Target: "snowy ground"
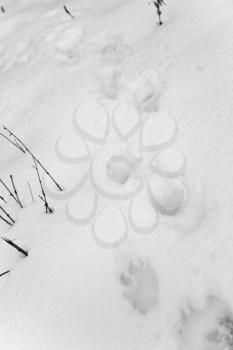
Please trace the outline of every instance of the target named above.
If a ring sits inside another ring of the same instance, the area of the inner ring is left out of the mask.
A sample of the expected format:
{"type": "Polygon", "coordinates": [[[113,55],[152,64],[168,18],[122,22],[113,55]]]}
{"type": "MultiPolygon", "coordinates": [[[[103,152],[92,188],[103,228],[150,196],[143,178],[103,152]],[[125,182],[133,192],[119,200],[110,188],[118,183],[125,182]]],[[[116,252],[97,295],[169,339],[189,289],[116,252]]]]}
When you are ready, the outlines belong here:
{"type": "Polygon", "coordinates": [[[49,203],[54,209],[53,215],[45,214],[43,204],[39,199],[40,188],[31,156],[23,153],[4,139],[0,137],[0,178],[10,186],[10,175],[13,175],[24,209],[20,208],[1,186],[0,193],[8,202],[0,202],[16,221],[12,227],[0,221],[1,236],[9,238],[30,253],[25,257],[1,240],[0,245],[0,274],[7,270],[11,272],[0,278],[0,349],[9,350],[215,350],[233,349],[233,256],[232,252],[233,196],[233,146],[232,97],[233,75],[233,5],[230,0],[167,0],[162,17],[164,24],[158,27],[155,9],[145,0],[69,0],[65,4],[74,18],[65,12],[61,1],[1,0],[6,13],[0,12],[0,108],[1,122],[19,137],[52,173],[64,190],[60,192],[48,177],[41,172],[49,203]],[[31,198],[28,182],[31,186],[35,202],[31,198]]]}

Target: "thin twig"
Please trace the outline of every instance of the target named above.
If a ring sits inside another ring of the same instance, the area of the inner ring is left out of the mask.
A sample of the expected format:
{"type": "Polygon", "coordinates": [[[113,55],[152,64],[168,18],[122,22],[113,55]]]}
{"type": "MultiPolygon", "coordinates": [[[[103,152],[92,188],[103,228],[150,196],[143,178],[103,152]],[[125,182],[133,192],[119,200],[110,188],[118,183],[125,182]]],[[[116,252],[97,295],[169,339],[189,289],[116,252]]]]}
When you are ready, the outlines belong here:
{"type": "Polygon", "coordinates": [[[7,136],[2,133],[0,133],[1,136],[3,137],[9,142],[16,147],[25,154],[26,152],[19,144],[15,143],[8,138],[7,136]]]}
{"type": "Polygon", "coordinates": [[[0,196],[0,199],[5,203],[7,203],[5,199],[3,198],[5,197],[0,196]]]}
{"type": "Polygon", "coordinates": [[[12,223],[7,220],[2,216],[0,214],[0,219],[4,221],[6,223],[11,226],[13,226],[13,223],[12,223]]]}
{"type": "Polygon", "coordinates": [[[66,13],[73,19],[75,18],[70,12],[64,4],[63,7],[66,13]]]}
{"type": "Polygon", "coordinates": [[[38,195],[39,198],[45,203],[46,203],[44,198],[40,195],[38,195]]]}
{"type": "Polygon", "coordinates": [[[0,179],[0,183],[2,183],[2,184],[8,192],[13,199],[19,204],[17,199],[12,192],[8,187],[3,181],[4,180],[0,179]]]}
{"type": "Polygon", "coordinates": [[[157,1],[152,1],[148,4],[152,4],[156,7],[158,16],[159,18],[159,23],[157,24],[162,25],[163,23],[161,19],[161,15],[162,13],[161,11],[161,7],[164,5],[166,5],[163,0],[155,0],[157,1]]]}
{"type": "Polygon", "coordinates": [[[46,208],[46,214],[48,212],[49,213],[53,213],[54,210],[48,206],[48,204],[45,200],[41,195],[38,195],[38,196],[43,202],[46,208]]]}
{"type": "Polygon", "coordinates": [[[23,255],[28,256],[28,252],[17,245],[12,241],[9,239],[2,237],[1,237],[4,241],[16,249],[23,254],[23,255]]]}
{"type": "Polygon", "coordinates": [[[13,177],[14,176],[10,175],[11,182],[14,190],[14,193],[17,199],[18,203],[19,204],[22,209],[23,207],[23,206],[19,198],[16,188],[14,182],[13,177]]]}
{"type": "Polygon", "coordinates": [[[0,274],[0,278],[1,277],[6,274],[10,273],[10,270],[9,270],[5,271],[5,272],[0,274]]]}
{"type": "Polygon", "coordinates": [[[32,158],[36,160],[36,161],[40,166],[46,173],[51,179],[53,181],[60,191],[63,191],[62,187],[59,185],[51,175],[41,163],[34,155],[24,143],[12,132],[7,128],[8,127],[3,126],[3,129],[7,131],[10,135],[11,136],[13,136],[24,148],[32,157],[32,158]]]}
{"type": "MultiPolygon", "coordinates": [[[[33,158],[37,175],[39,182],[44,203],[46,211],[46,213],[53,213],[53,210],[49,207],[45,192],[43,187],[39,172],[36,160],[37,159],[33,158]]],[[[42,198],[41,196],[40,198],[42,198]]]]}
{"type": "Polygon", "coordinates": [[[28,181],[28,185],[31,196],[32,200],[33,203],[34,201],[34,199],[31,187],[29,182],[28,181]]]}
{"type": "Polygon", "coordinates": [[[3,213],[4,212],[5,215],[11,220],[14,225],[15,221],[8,213],[0,204],[0,211],[1,209],[3,213]]]}

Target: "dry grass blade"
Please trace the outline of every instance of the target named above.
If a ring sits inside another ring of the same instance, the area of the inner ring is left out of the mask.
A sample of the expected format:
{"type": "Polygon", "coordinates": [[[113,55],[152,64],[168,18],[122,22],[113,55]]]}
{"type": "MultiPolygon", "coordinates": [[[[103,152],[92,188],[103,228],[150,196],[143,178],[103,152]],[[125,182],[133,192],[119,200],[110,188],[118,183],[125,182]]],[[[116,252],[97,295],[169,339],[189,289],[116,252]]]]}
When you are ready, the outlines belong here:
{"type": "Polygon", "coordinates": [[[9,270],[5,271],[5,272],[0,274],[0,277],[4,276],[6,274],[10,273],[10,270],[9,270]]]}
{"type": "Polygon", "coordinates": [[[66,13],[73,19],[74,19],[74,17],[71,13],[67,8],[65,5],[63,7],[66,13]]]}
{"type": "Polygon", "coordinates": [[[39,171],[36,160],[33,158],[37,175],[41,190],[42,196],[42,198],[39,194],[39,198],[44,202],[45,210],[46,208],[46,213],[50,213],[49,214],[53,213],[53,210],[49,207],[45,192],[43,187],[39,172],[39,171]]]}
{"type": "Polygon", "coordinates": [[[4,180],[0,179],[0,183],[2,183],[2,184],[7,191],[10,195],[16,202],[16,203],[20,205],[17,198],[15,196],[9,188],[3,181],[4,180]]]}
{"type": "Polygon", "coordinates": [[[55,184],[60,191],[62,191],[62,188],[55,180],[47,170],[38,159],[34,155],[26,145],[12,132],[7,128],[8,127],[3,126],[3,129],[7,131],[10,135],[11,136],[13,136],[17,142],[19,142],[22,147],[24,147],[24,148],[40,166],[46,173],[51,179],[55,184]]]}
{"type": "Polygon", "coordinates": [[[15,196],[16,196],[18,203],[19,204],[22,209],[23,207],[23,206],[19,198],[16,188],[14,182],[13,177],[11,174],[10,177],[11,181],[15,196]]]}
{"type": "Polygon", "coordinates": [[[9,219],[13,222],[11,223],[15,223],[15,221],[5,209],[0,205],[0,210],[2,210],[2,211],[8,218],[9,219]]]}
{"type": "Polygon", "coordinates": [[[1,237],[3,240],[17,250],[25,256],[28,256],[28,252],[17,245],[11,240],[3,237],[1,237]]]}
{"type": "Polygon", "coordinates": [[[6,223],[11,226],[13,226],[13,223],[8,221],[9,220],[7,220],[2,216],[0,214],[0,219],[6,223]]]}
{"type": "Polygon", "coordinates": [[[26,152],[21,146],[16,143],[15,143],[12,141],[5,135],[1,133],[0,134],[0,135],[13,145],[17,148],[22,152],[25,154],[26,152]]]}
{"type": "Polygon", "coordinates": [[[30,193],[32,200],[33,203],[34,201],[34,199],[31,187],[29,182],[28,181],[28,185],[30,193]]]}
{"type": "Polygon", "coordinates": [[[5,199],[3,198],[5,197],[0,196],[0,199],[5,203],[7,203],[5,199]]]}

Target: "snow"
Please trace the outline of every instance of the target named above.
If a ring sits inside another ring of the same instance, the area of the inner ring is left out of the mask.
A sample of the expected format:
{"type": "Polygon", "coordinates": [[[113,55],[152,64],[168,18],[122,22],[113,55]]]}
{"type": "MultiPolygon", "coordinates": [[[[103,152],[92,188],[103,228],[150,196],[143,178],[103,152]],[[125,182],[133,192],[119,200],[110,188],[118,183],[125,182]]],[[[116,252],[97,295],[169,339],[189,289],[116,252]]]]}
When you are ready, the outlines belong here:
{"type": "Polygon", "coordinates": [[[56,153],[58,158],[62,161],[68,163],[72,163],[76,164],[81,163],[90,159],[90,153],[88,148],[86,144],[82,138],[74,131],[72,129],[67,132],[61,135],[58,139],[55,146],[56,153]]]}
{"type": "Polygon", "coordinates": [[[144,234],[148,234],[154,232],[158,223],[158,216],[157,212],[153,206],[144,199],[140,198],[140,194],[134,198],[131,202],[129,210],[129,219],[134,230],[138,233],[144,234]]]}
{"type": "MultiPolygon", "coordinates": [[[[120,156],[118,148],[115,144],[100,150],[94,157],[90,167],[90,177],[95,190],[105,197],[121,200],[128,199],[138,193],[142,187],[141,180],[133,176],[129,176],[132,170],[127,170],[132,167],[128,165],[126,171],[124,164],[124,169],[115,166],[115,176],[109,174],[109,164],[111,164],[111,160],[116,156],[120,156]],[[119,186],[119,182],[122,184],[119,186]]],[[[123,164],[126,163],[130,164],[128,159],[124,156],[124,152],[122,152],[125,160],[123,164]]],[[[120,163],[122,164],[122,159],[120,163]]]]}
{"type": "Polygon", "coordinates": [[[76,225],[85,225],[91,222],[95,215],[98,207],[98,201],[97,196],[94,192],[90,192],[88,186],[84,186],[76,195],[67,202],[66,209],[66,214],[69,221],[76,225]]]}
{"type": "Polygon", "coordinates": [[[161,149],[169,145],[174,139],[176,137],[177,129],[176,123],[174,119],[164,113],[158,112],[160,113],[155,113],[149,116],[144,122],[143,127],[141,131],[141,145],[143,150],[156,151],[161,149]]]}
{"type": "Polygon", "coordinates": [[[115,204],[113,204],[108,206],[102,210],[94,221],[92,229],[94,239],[95,239],[100,246],[108,248],[114,248],[119,246],[126,240],[128,232],[126,222],[119,209],[115,204]]]}
{"type": "Polygon", "coordinates": [[[185,156],[179,151],[174,148],[170,147],[163,150],[157,155],[156,155],[152,161],[151,166],[152,170],[155,172],[164,176],[172,177],[184,173],[185,167],[186,167],[186,163],[185,156]]]}
{"type": "Polygon", "coordinates": [[[49,196],[56,199],[65,199],[70,198],[71,195],[76,193],[82,186],[86,180],[86,176],[76,165],[63,163],[64,162],[58,162],[50,168],[53,175],[61,185],[62,191],[56,185],[53,180],[46,175],[43,176],[42,182],[45,189],[49,196]]]}
{"type": "Polygon", "coordinates": [[[120,139],[121,137],[123,141],[130,137],[135,133],[135,131],[139,129],[141,122],[141,116],[138,110],[133,104],[129,103],[122,103],[115,109],[113,117],[113,125],[117,134],[120,139]]]}
{"type": "Polygon", "coordinates": [[[129,299],[133,307],[137,310],[142,314],[146,314],[147,313],[155,308],[157,303],[158,283],[156,274],[149,262],[140,259],[136,261],[130,261],[128,268],[128,271],[121,275],[121,282],[126,288],[125,296],[129,299]]]}
{"type": "Polygon", "coordinates": [[[32,1],[26,0],[2,1],[6,13],[0,13],[0,98],[1,122],[22,139],[62,186],[63,192],[40,170],[49,205],[54,209],[53,214],[46,214],[43,202],[38,198],[40,187],[30,154],[25,154],[0,137],[0,178],[9,186],[12,173],[24,209],[20,208],[2,186],[0,192],[7,202],[0,203],[16,221],[12,228],[0,221],[1,236],[11,239],[30,254],[25,258],[1,239],[0,245],[0,274],[9,269],[10,273],[0,277],[0,348],[6,350],[78,350],[201,350],[232,349],[233,287],[231,268],[233,261],[232,247],[233,169],[232,155],[233,149],[232,96],[233,74],[232,57],[233,6],[230,0],[168,0],[162,10],[163,25],[158,27],[155,8],[143,0],[68,0],[65,4],[75,19],[64,12],[63,3],[57,0],[32,1]],[[29,191],[28,182],[32,188],[33,200],[29,191]]]}
{"type": "Polygon", "coordinates": [[[182,180],[178,179],[172,180],[163,179],[152,177],[149,183],[150,192],[151,196],[151,200],[156,208],[163,214],[170,215],[174,215],[178,213],[185,205],[188,201],[188,197],[187,190],[182,180]]]}
{"type": "Polygon", "coordinates": [[[82,103],[78,108],[75,114],[74,119],[74,123],[77,130],[81,135],[85,136],[91,141],[99,143],[104,143],[107,136],[109,119],[106,112],[105,108],[101,104],[96,101],[92,102],[88,101],[82,103]]]}
{"type": "Polygon", "coordinates": [[[128,87],[128,92],[132,100],[135,104],[139,110],[153,111],[158,108],[158,101],[161,94],[162,87],[163,85],[158,73],[152,70],[148,70],[142,74],[137,78],[131,82],[128,87]]]}

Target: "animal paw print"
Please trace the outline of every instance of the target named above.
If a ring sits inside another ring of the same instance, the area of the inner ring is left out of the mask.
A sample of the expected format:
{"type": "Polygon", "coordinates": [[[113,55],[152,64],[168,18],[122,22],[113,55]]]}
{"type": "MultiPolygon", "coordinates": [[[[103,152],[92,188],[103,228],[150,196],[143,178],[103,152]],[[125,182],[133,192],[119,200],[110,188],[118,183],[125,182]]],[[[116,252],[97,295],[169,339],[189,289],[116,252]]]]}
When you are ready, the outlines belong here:
{"type": "Polygon", "coordinates": [[[15,66],[26,62],[30,60],[34,53],[34,48],[30,40],[26,41],[22,41],[16,44],[13,48],[9,47],[3,47],[5,46],[0,47],[0,69],[3,71],[7,71],[11,69],[15,66]]]}
{"type": "Polygon", "coordinates": [[[212,296],[207,299],[205,306],[200,310],[196,310],[192,309],[188,316],[183,317],[183,324],[181,328],[181,349],[200,350],[233,350],[233,314],[229,306],[216,297],[212,296]]]}
{"type": "Polygon", "coordinates": [[[213,330],[207,334],[207,340],[211,345],[213,349],[233,350],[233,315],[229,313],[219,319],[218,322],[217,328],[213,330]]]}
{"type": "Polygon", "coordinates": [[[79,50],[80,42],[82,38],[83,34],[83,30],[82,26],[78,23],[74,21],[71,22],[67,22],[56,26],[53,33],[47,36],[46,41],[49,45],[49,48],[52,47],[52,58],[56,60],[66,60],[77,59],[79,56],[79,50]]]}
{"type": "Polygon", "coordinates": [[[158,294],[158,282],[157,275],[149,262],[139,258],[135,261],[130,260],[127,265],[124,271],[120,275],[120,281],[124,289],[124,295],[130,303],[135,310],[141,314],[146,314],[150,311],[155,308],[157,304],[158,294]]]}

